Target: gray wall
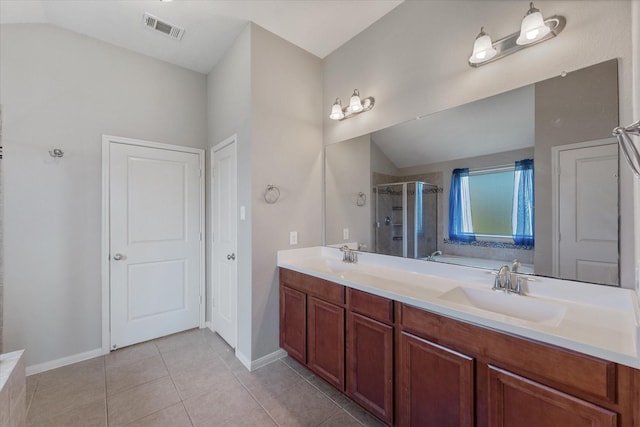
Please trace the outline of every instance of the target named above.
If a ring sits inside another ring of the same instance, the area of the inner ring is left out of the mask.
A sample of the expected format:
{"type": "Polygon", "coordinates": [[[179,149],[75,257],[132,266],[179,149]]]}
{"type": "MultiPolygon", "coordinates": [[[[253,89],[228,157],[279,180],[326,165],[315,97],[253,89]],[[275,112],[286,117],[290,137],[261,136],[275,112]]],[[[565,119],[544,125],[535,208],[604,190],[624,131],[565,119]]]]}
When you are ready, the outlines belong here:
{"type": "Polygon", "coordinates": [[[206,76],[48,25],[21,24],[0,26],[0,102],[3,106],[5,156],[2,167],[5,201],[3,215],[5,267],[5,286],[4,335],[6,351],[26,348],[27,366],[101,348],[101,135],[108,134],[195,147],[204,147],[206,143],[206,76]],[[47,152],[54,147],[64,149],[63,159],[52,159],[47,152]]]}
{"type": "Polygon", "coordinates": [[[322,137],[321,60],[254,24],[249,24],[208,76],[209,147],[236,133],[238,138],[238,203],[246,209],[246,219],[238,222],[238,341],[236,350],[245,360],[254,361],[279,350],[279,299],[276,260],[277,250],[289,248],[289,231],[298,231],[298,247],[321,245],[322,203],[322,137]],[[281,196],[277,203],[268,205],[262,197],[268,184],[279,186],[281,196]]]}
{"type": "MultiPolygon", "coordinates": [[[[552,204],[552,147],[607,138],[611,138],[611,130],[618,125],[618,101],[617,60],[612,60],[568,74],[566,77],[557,77],[535,84],[535,230],[552,230],[553,219],[552,204]]],[[[541,233],[536,232],[535,258],[536,272],[548,276],[552,275],[552,254],[553,236],[551,232],[541,233]]],[[[627,166],[621,163],[622,169],[627,166]]]]}
{"type": "Polygon", "coordinates": [[[345,244],[351,242],[356,242],[371,248],[372,220],[371,212],[373,195],[371,191],[372,153],[372,145],[369,135],[365,135],[339,144],[334,144],[326,146],[325,188],[326,194],[325,206],[327,227],[326,231],[326,241],[328,245],[345,244]],[[366,199],[364,206],[357,206],[357,200],[359,191],[365,193],[366,199]],[[343,239],[343,228],[349,228],[349,239],[343,239]]]}
{"type": "Polygon", "coordinates": [[[322,101],[322,65],[320,59],[252,23],[251,42],[252,147],[251,159],[252,179],[251,197],[252,201],[252,344],[251,361],[279,350],[279,299],[276,260],[277,250],[289,248],[289,231],[298,231],[298,247],[316,246],[322,244],[322,162],[323,158],[322,123],[324,108],[322,101]],[[267,204],[262,197],[268,184],[277,185],[282,193],[276,204],[267,204]]]}
{"type": "MultiPolygon", "coordinates": [[[[247,25],[220,61],[207,77],[208,121],[208,146],[212,147],[233,135],[237,134],[238,188],[238,204],[246,207],[246,219],[238,222],[238,325],[238,335],[237,350],[248,357],[251,353],[251,317],[245,314],[250,313],[251,301],[252,229],[251,225],[252,211],[251,182],[252,178],[251,155],[251,25],[247,25]]],[[[208,263],[208,281],[207,286],[208,318],[211,319],[211,263],[209,250],[208,263]]],[[[211,217],[207,214],[207,248],[211,248],[211,217]]],[[[211,168],[207,167],[207,182],[208,186],[207,197],[210,198],[211,168]]],[[[210,163],[210,155],[208,151],[207,159],[210,163]]]]}
{"type": "MultiPolygon", "coordinates": [[[[559,13],[567,18],[567,26],[558,37],[477,69],[467,66],[473,42],[482,24],[496,40],[517,30],[528,5],[524,2],[486,1],[434,1],[425,2],[413,1],[405,2],[324,59],[324,104],[326,108],[324,127],[324,143],[328,144],[349,139],[417,117],[442,110],[560,75],[561,71],[572,71],[615,58],[621,58],[619,72],[620,94],[620,120],[624,123],[631,123],[632,94],[631,1],[547,1],[536,3],[546,17],[559,13]],[[355,86],[363,96],[375,96],[377,105],[370,112],[343,122],[328,120],[328,110],[336,96],[347,97],[355,86]]],[[[634,228],[633,210],[633,179],[628,168],[621,170],[621,228],[629,230],[634,228]]],[[[622,236],[622,284],[633,287],[635,262],[633,235],[629,233],[622,236]]]]}

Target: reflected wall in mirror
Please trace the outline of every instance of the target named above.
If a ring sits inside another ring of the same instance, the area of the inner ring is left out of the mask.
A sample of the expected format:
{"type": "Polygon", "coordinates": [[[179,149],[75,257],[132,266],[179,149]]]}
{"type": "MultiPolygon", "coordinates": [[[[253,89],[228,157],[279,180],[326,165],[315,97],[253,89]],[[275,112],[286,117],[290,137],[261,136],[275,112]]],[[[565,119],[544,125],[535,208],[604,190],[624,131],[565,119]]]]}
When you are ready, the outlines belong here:
{"type": "Polygon", "coordinates": [[[332,246],[348,245],[365,251],[494,269],[502,265],[517,266],[520,272],[611,285],[619,284],[618,239],[618,149],[610,131],[618,124],[618,65],[615,59],[561,76],[400,124],[326,147],[325,182],[325,243],[332,246]],[[360,192],[365,194],[365,204],[357,203],[360,192]],[[525,170],[530,163],[534,165],[531,173],[525,170]]]}

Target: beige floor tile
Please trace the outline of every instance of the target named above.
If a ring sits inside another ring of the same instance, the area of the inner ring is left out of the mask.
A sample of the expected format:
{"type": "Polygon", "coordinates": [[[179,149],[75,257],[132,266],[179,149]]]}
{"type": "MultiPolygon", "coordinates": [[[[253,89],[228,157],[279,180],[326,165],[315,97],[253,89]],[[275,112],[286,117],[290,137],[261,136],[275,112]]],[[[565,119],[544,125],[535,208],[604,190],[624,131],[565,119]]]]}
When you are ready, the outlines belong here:
{"type": "Polygon", "coordinates": [[[203,334],[197,329],[190,330],[157,339],[153,341],[161,353],[165,353],[174,350],[181,349],[185,349],[191,346],[201,343],[206,343],[203,334]]]}
{"type": "Polygon", "coordinates": [[[338,406],[317,389],[307,382],[303,381],[295,386],[280,394],[272,396],[261,404],[272,418],[277,422],[279,426],[317,426],[341,410],[338,406]]]}
{"type": "Polygon", "coordinates": [[[162,353],[162,357],[166,365],[170,372],[176,372],[181,370],[185,370],[200,366],[223,365],[221,358],[204,342],[198,342],[185,347],[169,351],[162,353]]]}
{"type": "Polygon", "coordinates": [[[339,406],[343,408],[352,403],[352,402],[347,396],[336,389],[321,378],[315,375],[313,375],[306,380],[317,388],[339,406]]]}
{"type": "Polygon", "coordinates": [[[307,379],[315,375],[306,367],[287,355],[280,360],[304,378],[307,379]]]}
{"type": "Polygon", "coordinates": [[[231,372],[238,373],[248,373],[248,370],[240,361],[235,355],[235,351],[230,348],[224,351],[220,351],[218,354],[223,361],[231,372]]]}
{"type": "Polygon", "coordinates": [[[347,412],[343,410],[341,410],[320,425],[322,427],[362,427],[362,424],[347,412]]]}
{"type": "Polygon", "coordinates": [[[106,427],[107,423],[105,402],[104,398],[100,398],[91,402],[74,408],[52,417],[46,417],[42,419],[30,422],[28,427],[106,427]]]}
{"type": "Polygon", "coordinates": [[[386,425],[384,423],[363,409],[355,403],[351,403],[344,408],[344,410],[366,426],[375,427],[383,427],[386,425]]]}
{"type": "Polygon", "coordinates": [[[105,362],[106,368],[113,368],[121,366],[154,356],[159,355],[159,351],[154,342],[147,342],[123,348],[112,352],[105,356],[105,362]]]}
{"type": "Polygon", "coordinates": [[[190,398],[226,387],[226,384],[237,382],[233,373],[228,370],[222,361],[219,361],[217,365],[213,364],[204,364],[201,366],[195,366],[177,371],[171,373],[171,377],[182,400],[186,400],[190,398]]]}
{"type": "Polygon", "coordinates": [[[49,393],[62,388],[66,389],[85,384],[89,381],[93,381],[100,378],[104,379],[105,367],[105,362],[103,357],[99,357],[45,372],[40,374],[38,382],[38,393],[49,393]]]}
{"type": "Polygon", "coordinates": [[[226,387],[217,389],[209,393],[184,401],[185,407],[195,427],[218,425],[224,425],[231,420],[238,420],[238,417],[261,409],[260,405],[254,400],[244,387],[235,380],[233,382],[229,382],[226,387]]]}
{"type": "Polygon", "coordinates": [[[109,425],[114,426],[124,425],[147,416],[153,413],[166,408],[180,401],[178,394],[171,379],[167,376],[135,387],[108,397],[107,402],[109,425]]]}
{"type": "Polygon", "coordinates": [[[115,367],[107,367],[106,374],[107,396],[133,387],[169,375],[161,355],[157,355],[151,357],[139,360],[128,364],[115,367]]]}
{"type": "Polygon", "coordinates": [[[227,344],[228,343],[217,334],[208,329],[203,329],[202,332],[205,341],[216,353],[220,353],[228,351],[233,351],[233,348],[227,344]]]}
{"type": "Polygon", "coordinates": [[[39,374],[37,374],[26,377],[26,409],[28,412],[32,398],[35,393],[39,379],[39,374]]]}
{"type": "MultiPolygon", "coordinates": [[[[277,426],[277,425],[264,409],[260,408],[255,410],[247,411],[224,421],[224,427],[262,427],[277,426]]],[[[220,425],[212,422],[211,426],[220,425]]]]}
{"type": "Polygon", "coordinates": [[[246,371],[242,371],[235,373],[238,379],[251,393],[260,403],[274,396],[278,396],[290,389],[294,386],[304,381],[304,379],[290,368],[282,362],[278,360],[256,370],[252,372],[246,371]]]}
{"type": "Polygon", "coordinates": [[[191,422],[182,403],[178,403],[141,419],[128,424],[127,427],[192,427],[191,422]]]}
{"type": "MultiPolygon", "coordinates": [[[[105,383],[104,374],[99,377],[92,373],[86,376],[84,381],[80,378],[74,378],[73,381],[69,381],[67,386],[52,388],[43,387],[41,378],[33,397],[31,403],[27,417],[27,421],[32,423],[45,418],[53,417],[70,410],[89,403],[99,399],[105,399],[105,383]]],[[[72,373],[71,376],[75,377],[77,373],[72,373]]],[[[65,382],[61,380],[58,382],[65,382]]]]}

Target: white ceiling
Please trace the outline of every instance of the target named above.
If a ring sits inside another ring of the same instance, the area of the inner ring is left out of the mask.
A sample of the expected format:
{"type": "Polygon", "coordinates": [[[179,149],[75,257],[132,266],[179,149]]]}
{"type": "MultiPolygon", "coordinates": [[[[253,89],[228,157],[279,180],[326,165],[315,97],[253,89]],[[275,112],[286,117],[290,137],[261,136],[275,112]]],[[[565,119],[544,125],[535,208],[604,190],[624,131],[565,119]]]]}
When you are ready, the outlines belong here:
{"type": "Polygon", "coordinates": [[[206,74],[212,69],[247,23],[251,21],[321,58],[326,56],[400,4],[402,0],[180,0],[168,2],[156,0],[0,0],[0,23],[48,23],[206,74]],[[143,12],[148,12],[162,20],[185,29],[185,34],[180,42],[145,28],[142,23],[143,12]]]}
{"type": "Polygon", "coordinates": [[[372,133],[370,138],[394,164],[399,168],[430,164],[457,159],[487,155],[534,146],[534,119],[535,97],[534,84],[400,124],[372,133]]]}

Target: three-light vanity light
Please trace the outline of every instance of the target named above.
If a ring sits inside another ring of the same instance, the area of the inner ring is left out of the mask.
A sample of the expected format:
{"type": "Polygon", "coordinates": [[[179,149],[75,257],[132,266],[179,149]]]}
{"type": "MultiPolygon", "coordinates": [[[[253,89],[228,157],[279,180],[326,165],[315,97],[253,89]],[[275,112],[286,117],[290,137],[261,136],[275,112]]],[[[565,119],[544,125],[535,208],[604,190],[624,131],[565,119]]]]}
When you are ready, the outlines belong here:
{"type": "Polygon", "coordinates": [[[564,28],[566,24],[566,19],[562,16],[556,15],[544,20],[541,12],[530,2],[530,8],[522,20],[520,31],[493,42],[483,26],[474,43],[473,52],[469,60],[469,65],[473,67],[478,67],[506,56],[533,45],[547,40],[552,38],[559,34],[564,28]]]}
{"type": "Polygon", "coordinates": [[[372,109],[375,103],[375,99],[371,96],[363,99],[360,98],[359,90],[355,89],[349,101],[349,105],[343,108],[341,102],[340,98],[337,98],[331,109],[330,119],[335,120],[344,120],[372,109]]]}

